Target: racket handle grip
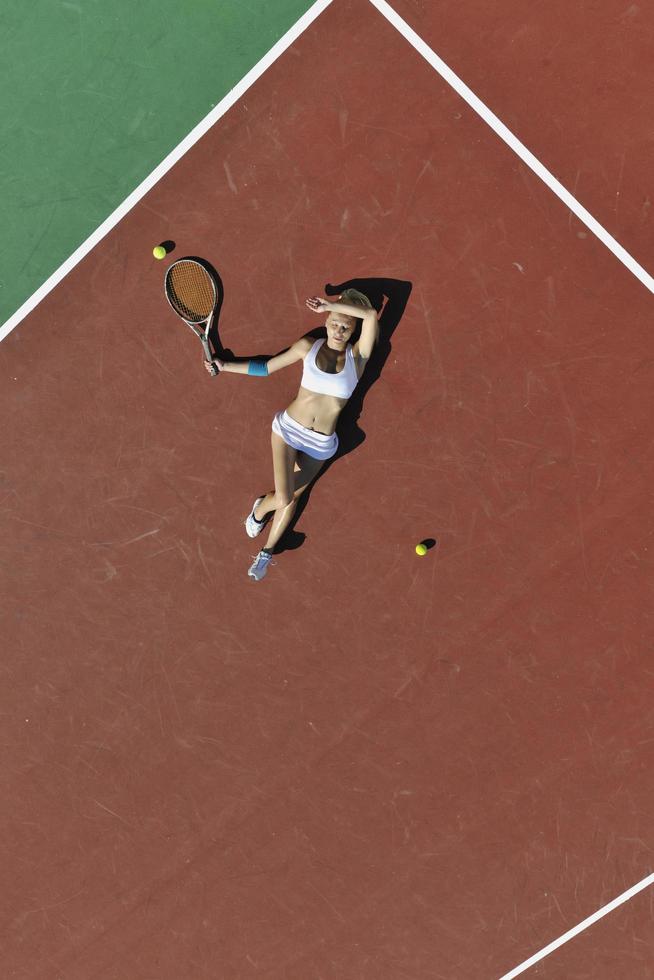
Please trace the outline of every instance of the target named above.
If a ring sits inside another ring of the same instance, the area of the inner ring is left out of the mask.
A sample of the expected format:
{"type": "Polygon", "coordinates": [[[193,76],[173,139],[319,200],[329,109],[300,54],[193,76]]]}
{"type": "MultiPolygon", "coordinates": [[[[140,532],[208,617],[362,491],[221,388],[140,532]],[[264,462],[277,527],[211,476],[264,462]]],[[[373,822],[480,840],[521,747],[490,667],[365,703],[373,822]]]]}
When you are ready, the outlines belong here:
{"type": "MultiPolygon", "coordinates": [[[[219,373],[214,361],[212,352],[206,334],[200,338],[202,342],[206,363],[210,364],[210,374],[214,376],[219,373]]],[[[207,324],[207,331],[210,323],[210,319],[207,324]]]]}

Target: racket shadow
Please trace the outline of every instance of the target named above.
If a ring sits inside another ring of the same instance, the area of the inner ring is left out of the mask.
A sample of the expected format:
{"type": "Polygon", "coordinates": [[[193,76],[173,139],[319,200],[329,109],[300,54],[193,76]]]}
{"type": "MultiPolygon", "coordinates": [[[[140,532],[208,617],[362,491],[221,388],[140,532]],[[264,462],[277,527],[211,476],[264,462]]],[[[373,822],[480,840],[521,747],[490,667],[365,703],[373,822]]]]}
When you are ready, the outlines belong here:
{"type": "MultiPolygon", "coordinates": [[[[305,541],[307,536],[294,530],[308,504],[314,487],[338,461],[359,447],[365,440],[366,434],[359,424],[368,392],[379,378],[392,350],[391,339],[403,316],[412,290],[412,282],[385,278],[355,278],[336,285],[326,284],[325,289],[326,296],[336,296],[348,288],[353,288],[367,295],[379,316],[379,339],[372,356],[360,381],[340,416],[337,428],[339,439],[339,447],[336,454],[328,461],[300,499],[291,523],[275,549],[277,553],[300,548],[305,541]]],[[[326,336],[325,328],[310,332],[312,336],[326,336]]],[[[350,340],[355,344],[360,335],[360,324],[350,340]]]]}

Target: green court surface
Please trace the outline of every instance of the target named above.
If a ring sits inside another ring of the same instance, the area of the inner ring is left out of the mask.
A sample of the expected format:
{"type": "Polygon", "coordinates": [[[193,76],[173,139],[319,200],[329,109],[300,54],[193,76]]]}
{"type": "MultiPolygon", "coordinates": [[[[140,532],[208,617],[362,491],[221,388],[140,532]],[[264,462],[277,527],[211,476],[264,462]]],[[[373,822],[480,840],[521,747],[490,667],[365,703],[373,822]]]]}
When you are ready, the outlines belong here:
{"type": "Polygon", "coordinates": [[[0,87],[3,93],[0,186],[3,209],[0,254],[0,324],[4,323],[60,265],[301,16],[311,5],[311,0],[252,0],[238,3],[207,0],[114,0],[110,4],[101,0],[4,0],[0,12],[0,87]]]}

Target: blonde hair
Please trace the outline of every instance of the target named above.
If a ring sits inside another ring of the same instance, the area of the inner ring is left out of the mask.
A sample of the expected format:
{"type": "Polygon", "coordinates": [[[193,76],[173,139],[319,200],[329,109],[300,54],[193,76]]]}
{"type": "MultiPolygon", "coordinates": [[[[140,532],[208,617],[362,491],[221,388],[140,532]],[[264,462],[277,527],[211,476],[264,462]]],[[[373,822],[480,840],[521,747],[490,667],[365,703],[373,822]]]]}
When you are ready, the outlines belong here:
{"type": "Polygon", "coordinates": [[[344,290],[340,296],[340,300],[365,309],[372,309],[372,304],[366,295],[353,288],[349,288],[344,290]]]}

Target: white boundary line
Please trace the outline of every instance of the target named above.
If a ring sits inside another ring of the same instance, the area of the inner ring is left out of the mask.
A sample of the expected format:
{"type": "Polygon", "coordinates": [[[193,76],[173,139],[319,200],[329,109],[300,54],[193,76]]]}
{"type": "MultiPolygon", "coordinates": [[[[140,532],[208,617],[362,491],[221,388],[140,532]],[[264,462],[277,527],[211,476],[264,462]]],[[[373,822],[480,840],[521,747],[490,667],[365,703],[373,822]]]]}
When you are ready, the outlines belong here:
{"type": "Polygon", "coordinates": [[[499,979],[501,980],[512,980],[578,934],[623,903],[630,899],[650,885],[654,884],[654,872],[640,882],[633,886],[606,905],[594,913],[524,962],[499,979]]]}
{"type": "Polygon", "coordinates": [[[0,342],[4,339],[87,254],[100,242],[139,201],[181,158],[287,49],[334,0],[316,0],[312,7],[280,38],[270,50],[171,152],[113,212],[18,309],[0,328],[0,342]]]}
{"type": "Polygon", "coordinates": [[[368,0],[484,121],[563,202],[632,273],[650,292],[654,293],[654,278],[630,255],[517,138],[395,11],[385,0],[368,0]]]}

